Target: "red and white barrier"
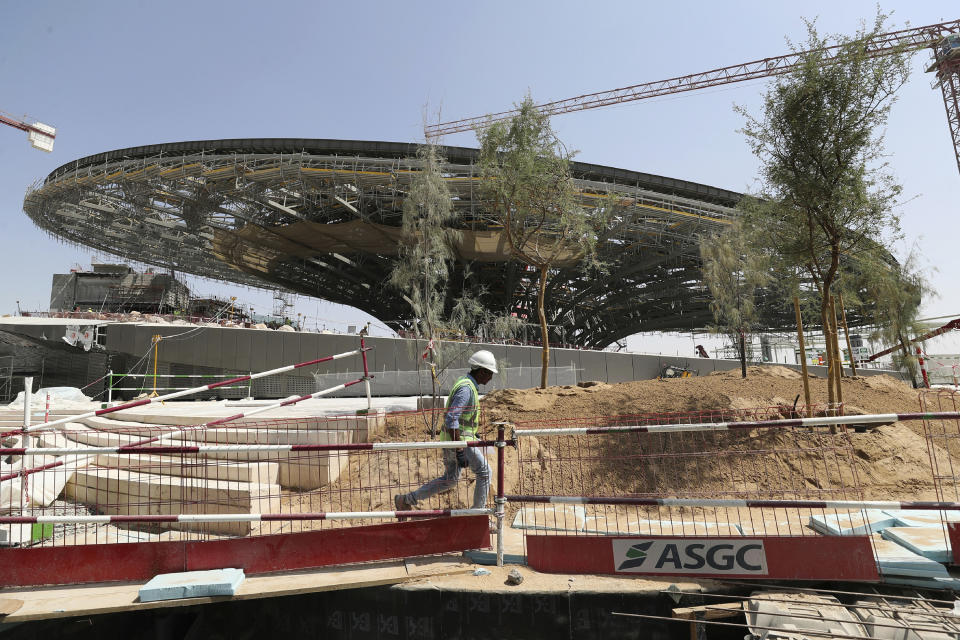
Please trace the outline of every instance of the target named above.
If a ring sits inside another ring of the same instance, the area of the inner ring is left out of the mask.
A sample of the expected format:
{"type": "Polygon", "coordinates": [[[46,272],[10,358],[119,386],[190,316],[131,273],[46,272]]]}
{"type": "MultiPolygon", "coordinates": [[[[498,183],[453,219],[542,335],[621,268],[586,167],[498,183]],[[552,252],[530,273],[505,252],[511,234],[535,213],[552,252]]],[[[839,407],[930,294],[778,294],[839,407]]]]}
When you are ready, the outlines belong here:
{"type": "Polygon", "coordinates": [[[557,496],[531,495],[506,495],[507,501],[512,502],[591,505],[618,505],[674,507],[769,508],[792,508],[861,510],[866,509],[891,510],[929,510],[960,511],[960,502],[906,501],[814,500],[759,500],[684,498],[656,498],[557,496]]]}
{"type": "MultiPolygon", "coordinates": [[[[442,449],[450,449],[497,446],[497,441],[471,441],[386,442],[374,443],[322,444],[288,444],[282,445],[254,444],[160,446],[156,445],[142,446],[138,444],[112,447],[83,446],[69,447],[34,447],[0,448],[0,456],[15,455],[28,457],[50,455],[58,456],[67,455],[110,454],[151,454],[155,455],[272,452],[285,453],[296,452],[337,451],[392,451],[442,449]]],[[[167,438],[171,433],[162,437],[167,438]]],[[[14,475],[19,476],[21,471],[14,475]]]]}
{"type": "Polygon", "coordinates": [[[827,427],[837,425],[891,424],[900,421],[925,420],[960,419],[960,412],[934,412],[928,413],[879,414],[754,421],[741,421],[648,425],[630,425],[599,427],[520,428],[514,430],[514,437],[538,436],[558,436],[632,432],[662,433],[746,430],[770,428],[815,427],[827,427]]]}
{"type": "MultiPolygon", "coordinates": [[[[110,407],[32,426],[25,426],[24,431],[29,432],[50,428],[57,425],[146,405],[187,396],[242,382],[276,375],[316,364],[340,359],[354,355],[365,353],[369,348],[361,347],[360,349],[269,370],[183,390],[151,398],[147,398],[126,403],[114,407],[110,407]]],[[[330,391],[361,382],[363,379],[335,388],[330,391]]],[[[302,396],[300,400],[306,399],[312,396],[302,396]]]]}
{"type": "MultiPolygon", "coordinates": [[[[143,450],[143,445],[161,442],[172,439],[185,431],[201,430],[212,425],[218,425],[283,406],[288,406],[305,400],[323,396],[364,381],[360,379],[302,396],[293,396],[277,403],[258,408],[242,414],[238,414],[199,425],[175,430],[160,436],[144,439],[137,443],[120,447],[22,448],[9,450],[11,455],[23,455],[27,456],[44,455],[88,456],[71,462],[68,466],[76,468],[87,462],[91,455],[110,453],[189,453],[193,447],[149,447],[143,450]]],[[[68,465],[66,459],[52,463],[0,476],[0,482],[59,467],[68,465]]],[[[211,445],[206,449],[221,451],[218,447],[226,446],[230,451],[251,451],[248,447],[257,445],[211,445]]],[[[280,447],[262,449],[268,451],[297,450],[296,448],[309,445],[258,445],[263,447],[280,447]]],[[[74,421],[84,416],[73,416],[67,420],[74,421]]],[[[0,448],[0,456],[4,450],[0,448]]]]}
{"type": "Polygon", "coordinates": [[[404,518],[460,517],[493,514],[493,509],[440,509],[435,510],[379,511],[291,513],[249,513],[126,515],[78,515],[0,516],[0,525],[9,524],[98,524],[121,523],[211,523],[330,520],[404,518]]]}

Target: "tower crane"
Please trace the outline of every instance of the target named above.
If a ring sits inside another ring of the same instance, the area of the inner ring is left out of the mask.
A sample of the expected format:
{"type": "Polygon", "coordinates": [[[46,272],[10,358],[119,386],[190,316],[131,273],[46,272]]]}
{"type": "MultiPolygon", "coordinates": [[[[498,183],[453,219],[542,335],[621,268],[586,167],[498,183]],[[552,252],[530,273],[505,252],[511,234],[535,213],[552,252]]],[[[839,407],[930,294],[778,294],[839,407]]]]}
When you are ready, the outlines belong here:
{"type": "MultiPolygon", "coordinates": [[[[553,115],[579,111],[723,85],[786,74],[797,68],[806,52],[797,52],[698,73],[583,95],[537,105],[542,114],[553,115]]],[[[939,86],[942,92],[958,168],[960,171],[960,20],[957,20],[880,34],[866,41],[865,51],[872,56],[882,56],[900,48],[910,51],[932,48],[933,62],[926,71],[936,73],[935,86],[939,86]]],[[[509,119],[516,114],[518,110],[509,110],[492,114],[425,126],[425,134],[428,139],[459,132],[468,131],[488,123],[509,119]]],[[[841,46],[835,45],[824,49],[827,62],[841,53],[841,46]]]]}
{"type": "Polygon", "coordinates": [[[47,152],[52,152],[57,129],[53,127],[39,122],[35,122],[31,124],[24,121],[2,113],[0,113],[0,123],[5,124],[18,129],[27,132],[29,141],[34,148],[47,152]]]}

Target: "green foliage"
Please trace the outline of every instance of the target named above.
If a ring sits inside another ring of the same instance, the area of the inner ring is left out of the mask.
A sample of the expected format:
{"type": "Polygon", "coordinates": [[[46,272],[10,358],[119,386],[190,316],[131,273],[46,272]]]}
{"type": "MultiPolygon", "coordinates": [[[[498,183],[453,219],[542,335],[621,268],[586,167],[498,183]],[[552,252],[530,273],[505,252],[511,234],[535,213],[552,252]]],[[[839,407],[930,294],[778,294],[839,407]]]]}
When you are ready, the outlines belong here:
{"type": "Polygon", "coordinates": [[[758,326],[759,316],[756,304],[757,290],[770,282],[769,267],[766,257],[752,250],[748,244],[739,224],[734,224],[722,233],[702,238],[700,245],[703,281],[712,296],[710,307],[716,322],[713,331],[726,334],[737,349],[745,378],[750,335],[758,326]]]}
{"type": "Polygon", "coordinates": [[[901,263],[893,262],[883,257],[868,253],[861,257],[864,287],[870,300],[876,301],[874,320],[878,330],[870,337],[886,346],[900,346],[893,356],[894,364],[907,370],[912,379],[916,382],[918,368],[913,346],[909,345],[911,338],[925,332],[926,328],[917,322],[922,301],[935,294],[922,271],[916,266],[917,256],[915,251],[911,251],[901,263]]]}
{"type": "Polygon", "coordinates": [[[553,268],[575,264],[587,269],[599,267],[596,250],[599,235],[606,225],[608,214],[605,207],[584,208],[572,179],[569,166],[573,153],[562,144],[550,126],[549,117],[538,110],[529,94],[518,107],[518,114],[507,121],[491,123],[477,133],[480,144],[480,164],[484,194],[503,229],[504,240],[513,258],[533,267],[538,273],[537,305],[543,348],[541,386],[545,388],[549,361],[549,332],[544,310],[545,286],[553,268]]]}
{"type": "MultiPolygon", "coordinates": [[[[854,37],[835,36],[840,51],[827,52],[828,40],[818,35],[812,23],[807,22],[808,38],[795,70],[778,78],[765,97],[762,118],[755,118],[741,107],[737,110],[747,118],[743,131],[752,150],[761,162],[761,190],[757,198],[745,199],[741,206],[745,229],[770,258],[776,273],[794,275],[798,290],[803,282],[811,284],[820,297],[820,321],[828,347],[836,347],[836,332],[828,311],[833,287],[840,277],[843,259],[892,241],[899,236],[899,221],[894,211],[901,190],[883,160],[883,130],[896,93],[909,76],[909,54],[898,49],[881,56],[869,56],[866,41],[889,29],[885,25],[887,16],[879,12],[871,28],[862,27],[854,37]]],[[[833,402],[834,387],[831,383],[829,402],[833,402]]]]}
{"type": "Polygon", "coordinates": [[[756,119],[742,108],[737,108],[748,120],[743,130],[754,154],[761,160],[762,199],[745,202],[746,224],[763,234],[772,253],[793,266],[802,266],[824,295],[836,277],[840,256],[859,251],[876,241],[893,240],[899,232],[899,221],[893,209],[901,192],[884,162],[876,162],[884,157],[882,132],[897,91],[909,75],[909,54],[897,52],[871,58],[864,53],[864,41],[884,31],[885,16],[880,14],[869,32],[862,28],[854,38],[836,37],[842,49],[836,62],[825,60],[827,43],[808,22],[808,38],[798,70],[780,77],[765,97],[763,119],[756,119]]]}
{"type": "Polygon", "coordinates": [[[419,147],[417,154],[420,169],[413,178],[403,206],[402,229],[402,243],[400,247],[400,258],[390,276],[390,284],[402,291],[416,319],[413,329],[418,337],[430,339],[437,328],[443,324],[448,282],[452,263],[455,257],[453,246],[460,234],[450,226],[454,219],[451,195],[441,172],[443,160],[435,145],[426,144],[419,147]]]}
{"type": "MultiPolygon", "coordinates": [[[[416,163],[420,168],[412,179],[403,207],[401,244],[399,248],[399,257],[388,283],[401,291],[413,314],[411,329],[422,342],[415,343],[416,361],[429,370],[430,394],[437,397],[446,380],[446,369],[472,348],[470,342],[476,334],[488,334],[509,339],[516,335],[520,321],[515,318],[503,318],[491,313],[479,301],[480,292],[471,293],[470,287],[463,287],[464,294],[454,300],[449,299],[450,282],[457,257],[455,248],[460,239],[460,233],[454,226],[456,219],[452,204],[452,196],[446,184],[442,170],[444,161],[436,145],[426,144],[418,148],[416,163]],[[419,357],[432,344],[426,358],[419,357]]],[[[461,270],[465,283],[470,281],[470,269],[468,265],[461,270]]],[[[431,423],[430,428],[435,433],[437,425],[431,423]]]]}

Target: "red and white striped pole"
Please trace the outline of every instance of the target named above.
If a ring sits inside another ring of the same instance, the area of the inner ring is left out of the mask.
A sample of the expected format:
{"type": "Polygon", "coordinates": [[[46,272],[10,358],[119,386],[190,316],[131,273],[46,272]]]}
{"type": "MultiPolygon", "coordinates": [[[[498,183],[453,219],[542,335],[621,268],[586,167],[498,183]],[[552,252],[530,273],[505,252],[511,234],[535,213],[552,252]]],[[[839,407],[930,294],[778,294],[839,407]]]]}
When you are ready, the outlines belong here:
{"type": "Polygon", "coordinates": [[[686,498],[649,498],[582,496],[506,495],[508,502],[591,505],[616,505],[703,508],[775,508],[824,509],[862,510],[867,509],[892,510],[921,510],[960,511],[960,502],[906,501],[877,501],[843,500],[822,501],[816,500],[769,500],[686,498]]]}
{"type": "Polygon", "coordinates": [[[505,436],[505,423],[497,423],[497,438],[496,442],[497,454],[497,490],[495,500],[495,511],[497,531],[497,567],[503,567],[504,548],[503,531],[506,499],[505,496],[505,454],[504,450],[506,445],[505,436]]]}
{"type": "MultiPolygon", "coordinates": [[[[372,405],[371,388],[369,380],[372,377],[369,373],[368,364],[366,353],[365,340],[363,336],[361,336],[360,343],[362,355],[363,372],[366,396],[368,404],[367,410],[368,416],[372,411],[372,405]]],[[[369,328],[369,322],[366,327],[369,328]]]]}
{"type": "MultiPolygon", "coordinates": [[[[475,440],[471,441],[380,442],[374,443],[311,444],[230,444],[166,445],[155,442],[144,442],[110,447],[88,446],[54,447],[20,447],[0,448],[0,456],[17,455],[26,457],[56,455],[61,456],[67,455],[124,454],[147,454],[162,455],[166,454],[255,453],[267,453],[355,451],[401,451],[439,449],[478,448],[498,446],[498,441],[475,440]]],[[[55,462],[44,466],[44,469],[60,465],[64,462],[55,462]]],[[[21,475],[19,471],[11,475],[15,477],[21,475]]],[[[503,444],[514,444],[511,440],[503,444]]],[[[497,492],[502,495],[502,489],[497,492]]]]}
{"type": "Polygon", "coordinates": [[[890,424],[900,421],[960,419],[960,412],[930,412],[926,413],[880,414],[757,421],[693,423],[648,425],[628,425],[604,427],[519,428],[513,431],[514,438],[533,436],[537,437],[598,434],[625,432],[668,433],[677,432],[722,431],[744,430],[769,428],[816,427],[828,427],[832,425],[878,425],[890,424]]]}
{"type": "Polygon", "coordinates": [[[363,353],[363,348],[359,349],[261,372],[179,391],[164,395],[139,400],[119,405],[43,423],[29,428],[25,428],[25,431],[34,431],[90,417],[97,416],[182,397],[250,380],[271,376],[320,363],[339,359],[363,353]]]}
{"type": "Polygon", "coordinates": [[[489,509],[474,509],[448,509],[408,511],[328,512],[296,513],[250,513],[127,515],[74,515],[0,516],[0,525],[11,524],[32,524],[37,523],[62,524],[151,523],[203,523],[336,520],[363,519],[456,517],[479,515],[489,515],[489,509]]]}

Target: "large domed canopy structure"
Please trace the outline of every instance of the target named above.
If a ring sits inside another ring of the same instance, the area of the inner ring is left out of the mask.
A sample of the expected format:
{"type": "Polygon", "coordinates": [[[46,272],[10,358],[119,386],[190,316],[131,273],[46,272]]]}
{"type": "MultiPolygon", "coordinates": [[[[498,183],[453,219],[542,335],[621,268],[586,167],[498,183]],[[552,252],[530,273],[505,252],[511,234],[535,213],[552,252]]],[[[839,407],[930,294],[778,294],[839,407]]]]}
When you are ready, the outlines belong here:
{"type": "MultiPolygon", "coordinates": [[[[184,142],[123,149],[94,155],[61,166],[28,193],[23,208],[36,224],[59,239],[148,264],[256,287],[277,288],[360,308],[400,331],[412,327],[411,311],[400,292],[385,284],[399,254],[403,199],[419,166],[414,143],[297,139],[240,139],[184,142]]],[[[606,274],[585,273],[574,260],[560,265],[552,275],[547,291],[546,314],[558,341],[598,349],[639,331],[701,329],[712,321],[699,273],[698,236],[728,226],[740,194],[691,182],[591,164],[573,163],[571,169],[583,203],[591,206],[599,198],[614,198],[618,222],[603,234],[597,250],[607,266],[606,274]]],[[[442,146],[445,173],[461,233],[456,248],[457,264],[450,282],[450,301],[469,288],[493,311],[535,318],[535,273],[509,256],[500,228],[480,195],[476,149],[442,146]]]]}

